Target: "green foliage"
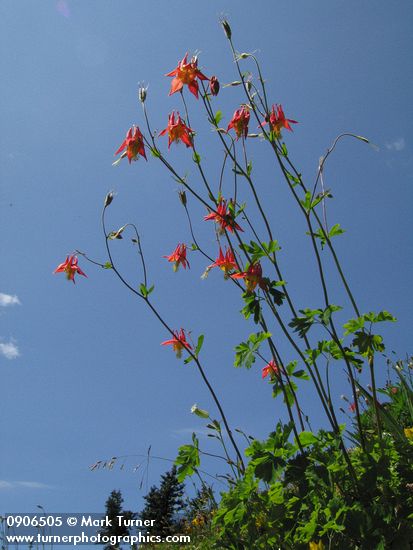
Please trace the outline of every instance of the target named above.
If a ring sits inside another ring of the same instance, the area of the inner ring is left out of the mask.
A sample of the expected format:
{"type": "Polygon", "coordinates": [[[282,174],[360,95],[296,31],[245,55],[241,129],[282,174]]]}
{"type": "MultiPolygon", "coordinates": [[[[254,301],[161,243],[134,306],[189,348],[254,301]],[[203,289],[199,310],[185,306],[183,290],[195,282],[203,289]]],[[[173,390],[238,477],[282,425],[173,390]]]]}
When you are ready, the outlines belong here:
{"type": "Polygon", "coordinates": [[[149,289],[142,283],[139,288],[140,292],[144,298],[147,298],[153,291],[155,287],[153,284],[149,289]]]}
{"type": "Polygon", "coordinates": [[[178,456],[175,461],[175,464],[178,465],[177,474],[177,479],[181,482],[187,477],[192,475],[196,470],[199,466],[200,462],[199,453],[199,442],[194,433],[192,436],[193,445],[184,445],[179,448],[178,456]]]}
{"type": "Polygon", "coordinates": [[[271,241],[268,243],[264,242],[258,243],[251,240],[250,244],[244,243],[240,244],[240,248],[249,255],[250,259],[250,264],[255,263],[264,257],[269,257],[281,249],[280,248],[276,240],[271,241]]]}
{"type": "Polygon", "coordinates": [[[249,369],[255,361],[256,353],[259,349],[262,343],[271,336],[271,333],[265,332],[261,332],[255,333],[249,335],[247,342],[241,342],[235,349],[236,353],[235,357],[234,366],[237,367],[245,366],[245,368],[249,369]]]}
{"type": "Polygon", "coordinates": [[[259,323],[261,316],[261,312],[260,299],[256,297],[255,293],[244,292],[242,296],[245,304],[244,308],[241,311],[245,319],[249,319],[252,314],[254,321],[257,325],[259,323]]]}
{"type": "MultiPolygon", "coordinates": [[[[294,550],[321,548],[373,550],[390,548],[408,550],[413,543],[413,436],[409,430],[413,425],[413,362],[391,364],[397,381],[388,381],[386,387],[378,390],[389,399],[380,406],[382,417],[388,420],[381,438],[376,432],[373,404],[369,401],[361,419],[366,433],[365,450],[359,445],[356,421],[349,435],[356,446],[346,449],[354,471],[354,478],[351,474],[337,434],[323,430],[317,432],[303,431],[298,436],[305,454],[300,454],[297,441],[291,442],[292,424],[278,424],[275,431],[264,441],[254,440],[245,452],[249,460],[245,474],[224,494],[214,517],[210,548],[224,548],[240,550],[278,548],[294,550]]],[[[331,342],[319,342],[319,348],[324,351],[330,349],[331,342]]],[[[296,369],[294,365],[289,367],[290,373],[296,369]]]]}
{"type": "Polygon", "coordinates": [[[250,459],[245,476],[228,493],[224,494],[214,521],[221,547],[243,549],[257,549],[280,548],[293,550],[308,548],[311,542],[322,541],[325,547],[341,549],[356,548],[374,550],[381,547],[407,549],[413,540],[413,527],[409,517],[413,512],[413,493],[406,494],[406,479],[402,479],[400,473],[413,458],[412,448],[403,454],[390,436],[386,438],[382,446],[375,436],[369,442],[369,454],[362,452],[360,448],[354,448],[350,454],[358,481],[356,486],[352,481],[338,439],[334,434],[320,430],[317,434],[302,432],[299,437],[307,452],[301,456],[297,451],[297,446],[279,437],[280,431],[278,426],[278,436],[273,434],[264,442],[254,441],[247,451],[250,459]],[[384,446],[384,458],[381,450],[384,446]]]}
{"type": "Polygon", "coordinates": [[[330,323],[331,317],[333,313],[342,309],[341,306],[330,305],[323,309],[311,309],[307,308],[298,311],[303,314],[293,318],[289,324],[289,326],[293,328],[296,333],[297,331],[301,338],[304,338],[314,323],[315,324],[320,324],[326,326],[330,323]]]}
{"type": "Polygon", "coordinates": [[[340,224],[336,224],[331,227],[331,229],[327,232],[322,228],[320,228],[313,233],[314,237],[320,240],[321,246],[323,249],[327,242],[327,238],[329,240],[333,237],[344,233],[346,231],[341,228],[340,224]]]}

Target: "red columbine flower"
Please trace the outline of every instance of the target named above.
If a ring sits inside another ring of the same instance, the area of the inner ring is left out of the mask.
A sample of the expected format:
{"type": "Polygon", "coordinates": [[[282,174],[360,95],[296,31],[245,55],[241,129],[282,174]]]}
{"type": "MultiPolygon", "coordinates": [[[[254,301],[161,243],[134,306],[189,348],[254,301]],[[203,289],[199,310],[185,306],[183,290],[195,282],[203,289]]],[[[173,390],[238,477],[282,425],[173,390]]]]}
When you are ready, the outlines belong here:
{"type": "Polygon", "coordinates": [[[262,369],[262,378],[265,379],[269,374],[271,379],[279,375],[279,370],[278,366],[273,359],[262,369]]]}
{"type": "Polygon", "coordinates": [[[232,128],[235,132],[237,137],[237,141],[242,135],[246,139],[248,132],[248,126],[250,118],[250,113],[248,107],[244,105],[239,109],[235,111],[233,116],[228,126],[227,131],[228,131],[232,128]]]}
{"type": "Polygon", "coordinates": [[[209,214],[204,217],[204,221],[213,220],[220,226],[219,233],[222,234],[224,233],[226,229],[232,233],[235,229],[239,231],[243,231],[241,227],[234,221],[233,215],[229,209],[227,209],[226,200],[221,199],[215,211],[213,211],[209,214]]]}
{"type": "Polygon", "coordinates": [[[185,57],[179,62],[177,68],[165,75],[176,77],[172,80],[169,95],[179,91],[183,88],[183,85],[187,85],[190,92],[198,99],[198,90],[199,88],[197,78],[201,80],[210,80],[206,76],[201,73],[197,66],[197,58],[194,56],[188,64],[187,60],[188,54],[186,53],[185,57]]]}
{"type": "Polygon", "coordinates": [[[186,252],[187,248],[184,243],[179,243],[173,252],[170,256],[162,256],[168,259],[169,262],[174,262],[173,269],[175,273],[181,263],[184,269],[188,266],[189,268],[189,263],[186,257],[186,252]]]}
{"type": "Polygon", "coordinates": [[[219,92],[220,88],[220,85],[218,79],[214,76],[213,75],[210,79],[210,81],[209,85],[210,91],[213,96],[217,96],[219,92]]]}
{"type": "Polygon", "coordinates": [[[71,256],[67,256],[66,261],[62,263],[57,267],[53,273],[65,272],[68,280],[72,280],[75,284],[75,277],[76,273],[83,276],[88,277],[81,269],[78,265],[78,260],[77,256],[71,256]]]}
{"type": "Polygon", "coordinates": [[[264,278],[262,276],[262,268],[260,262],[257,262],[252,264],[248,267],[247,271],[238,273],[231,275],[231,278],[236,279],[244,279],[247,291],[248,292],[253,292],[258,284],[261,289],[265,290],[267,289],[267,285],[264,278]]]}
{"type": "Polygon", "coordinates": [[[181,141],[188,147],[193,147],[192,140],[192,136],[193,130],[184,124],[178,111],[175,119],[175,110],[169,116],[168,124],[167,128],[166,128],[159,133],[160,136],[164,135],[168,132],[169,141],[168,142],[168,150],[172,142],[177,142],[181,141]]]}
{"type": "Polygon", "coordinates": [[[224,273],[224,277],[228,279],[229,272],[238,268],[235,262],[235,258],[233,253],[231,249],[227,249],[225,255],[224,255],[220,246],[219,252],[219,256],[214,263],[207,267],[207,271],[215,267],[219,267],[224,273]]]}
{"type": "Polygon", "coordinates": [[[290,131],[292,131],[291,123],[295,124],[299,122],[294,120],[285,118],[285,115],[283,111],[282,106],[277,104],[272,106],[272,110],[269,116],[267,116],[265,121],[260,125],[263,126],[269,123],[271,131],[273,131],[278,139],[281,135],[281,129],[285,128],[290,131]]]}
{"type": "Polygon", "coordinates": [[[124,151],[120,158],[127,156],[130,164],[132,160],[138,160],[138,156],[140,155],[146,159],[146,156],[144,146],[143,136],[139,128],[140,127],[132,126],[128,131],[125,139],[119,148],[115,153],[115,155],[119,154],[120,152],[124,151]]]}
{"type": "Polygon", "coordinates": [[[186,337],[184,330],[181,327],[180,331],[173,331],[174,336],[172,339],[162,342],[161,345],[172,345],[173,349],[176,353],[176,357],[179,358],[182,356],[182,349],[191,350],[192,346],[187,342],[186,337]]]}

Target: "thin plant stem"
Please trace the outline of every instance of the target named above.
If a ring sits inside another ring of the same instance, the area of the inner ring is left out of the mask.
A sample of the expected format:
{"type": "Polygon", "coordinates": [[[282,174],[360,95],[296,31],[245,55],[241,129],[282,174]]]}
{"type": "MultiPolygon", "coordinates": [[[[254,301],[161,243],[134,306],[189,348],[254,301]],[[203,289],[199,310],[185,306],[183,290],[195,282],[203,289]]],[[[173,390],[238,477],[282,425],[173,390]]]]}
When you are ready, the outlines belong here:
{"type": "MultiPolygon", "coordinates": [[[[197,366],[198,370],[212,397],[219,411],[227,432],[229,438],[236,454],[238,458],[239,467],[241,472],[245,472],[245,465],[239,449],[234,439],[225,414],[221,404],[211,384],[208,379],[202,366],[197,356],[185,345],[185,350],[192,358],[197,366]]],[[[109,243],[108,234],[106,230],[105,218],[106,206],[103,209],[101,219],[102,227],[105,239],[106,250],[114,272],[123,284],[132,292],[143,300],[151,310],[159,321],[172,336],[174,336],[174,332],[164,320],[150,301],[148,297],[142,294],[129,284],[116,267],[110,250],[109,243]]]]}

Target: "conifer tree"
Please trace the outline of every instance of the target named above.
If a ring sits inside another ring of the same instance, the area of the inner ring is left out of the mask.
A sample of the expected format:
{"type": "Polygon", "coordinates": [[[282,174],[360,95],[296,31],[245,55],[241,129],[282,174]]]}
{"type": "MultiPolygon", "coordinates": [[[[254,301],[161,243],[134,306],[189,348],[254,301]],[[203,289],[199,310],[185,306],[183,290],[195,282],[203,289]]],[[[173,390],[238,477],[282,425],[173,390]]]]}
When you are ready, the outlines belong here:
{"type": "MultiPolygon", "coordinates": [[[[133,519],[134,515],[132,512],[123,510],[122,505],[124,501],[120,490],[113,490],[105,503],[105,515],[111,523],[111,525],[103,527],[98,533],[102,536],[111,536],[124,537],[130,535],[130,528],[122,524],[119,525],[118,516],[123,516],[124,520],[129,520],[133,519]]],[[[116,550],[120,548],[120,544],[107,544],[103,550],[116,550]]]]}
{"type": "Polygon", "coordinates": [[[146,502],[144,509],[140,514],[141,520],[154,520],[154,525],[150,529],[150,534],[155,535],[159,535],[163,537],[178,532],[181,526],[181,522],[177,515],[183,508],[184,502],[182,498],[184,491],[184,484],[178,482],[175,465],[171,470],[165,474],[161,476],[161,483],[159,488],[153,486],[144,498],[146,502]]]}

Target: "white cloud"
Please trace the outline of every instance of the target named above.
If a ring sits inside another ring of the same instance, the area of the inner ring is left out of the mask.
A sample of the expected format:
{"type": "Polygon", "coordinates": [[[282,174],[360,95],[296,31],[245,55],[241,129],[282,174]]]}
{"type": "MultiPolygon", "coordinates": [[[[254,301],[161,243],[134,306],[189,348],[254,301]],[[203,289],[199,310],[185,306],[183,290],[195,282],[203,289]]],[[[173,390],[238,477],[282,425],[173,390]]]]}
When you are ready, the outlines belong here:
{"type": "Polygon", "coordinates": [[[387,142],[385,147],[389,150],[394,151],[399,151],[397,152],[404,150],[406,145],[405,141],[403,137],[400,137],[391,142],[387,142]]]}
{"type": "Polygon", "coordinates": [[[51,489],[52,486],[39,482],[35,481],[12,481],[0,480],[0,490],[5,489],[15,489],[20,487],[24,488],[33,489],[51,489]]]}
{"type": "Polygon", "coordinates": [[[7,358],[8,359],[13,359],[17,358],[20,354],[18,347],[14,344],[15,343],[11,341],[7,343],[1,342],[0,343],[0,354],[7,358]]]}
{"type": "Polygon", "coordinates": [[[201,437],[203,436],[207,436],[208,433],[211,433],[209,429],[205,427],[197,428],[193,427],[195,428],[188,428],[174,429],[171,433],[172,436],[175,437],[185,436],[189,436],[193,433],[201,437]]]}
{"type": "Polygon", "coordinates": [[[12,483],[9,482],[4,480],[0,480],[0,490],[3,489],[8,489],[13,487],[12,483]]]}
{"type": "Polygon", "coordinates": [[[4,307],[12,305],[20,305],[20,301],[18,297],[15,295],[10,295],[2,293],[0,293],[0,306],[4,306],[4,307]]]}
{"type": "Polygon", "coordinates": [[[17,481],[16,480],[15,485],[27,488],[36,489],[47,489],[52,487],[50,486],[40,482],[34,481],[17,481]]]}

